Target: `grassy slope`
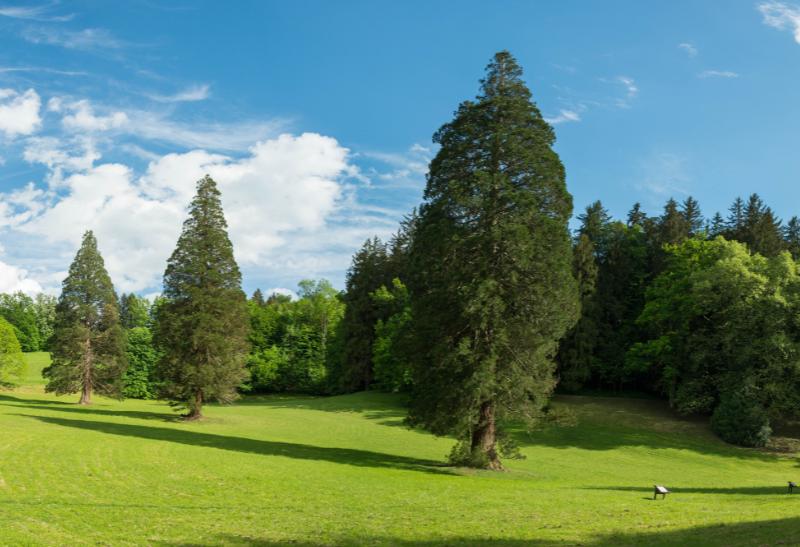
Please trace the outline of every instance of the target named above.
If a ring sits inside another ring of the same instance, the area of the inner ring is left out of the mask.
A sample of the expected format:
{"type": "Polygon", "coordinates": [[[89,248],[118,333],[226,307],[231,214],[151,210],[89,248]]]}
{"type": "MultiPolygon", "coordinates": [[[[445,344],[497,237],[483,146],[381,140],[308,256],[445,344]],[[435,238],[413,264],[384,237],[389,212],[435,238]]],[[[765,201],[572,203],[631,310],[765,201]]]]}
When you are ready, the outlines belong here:
{"type": "Polygon", "coordinates": [[[71,404],[78,398],[45,396],[38,385],[0,394],[0,544],[284,545],[373,544],[416,546],[462,543],[466,545],[760,545],[798,540],[800,497],[783,493],[787,479],[800,479],[796,460],[729,447],[716,440],[702,423],[675,420],[658,402],[561,396],[558,403],[576,413],[578,426],[552,427],[522,438],[527,460],[508,462],[509,473],[466,472],[439,466],[453,442],[401,427],[403,412],[395,396],[363,394],[325,399],[294,397],[250,398],[235,406],[209,408],[206,422],[187,424],[172,421],[170,408],[160,402],[101,400],[89,409],[71,404]],[[676,491],[663,502],[649,499],[653,482],[665,483],[676,491]]]}

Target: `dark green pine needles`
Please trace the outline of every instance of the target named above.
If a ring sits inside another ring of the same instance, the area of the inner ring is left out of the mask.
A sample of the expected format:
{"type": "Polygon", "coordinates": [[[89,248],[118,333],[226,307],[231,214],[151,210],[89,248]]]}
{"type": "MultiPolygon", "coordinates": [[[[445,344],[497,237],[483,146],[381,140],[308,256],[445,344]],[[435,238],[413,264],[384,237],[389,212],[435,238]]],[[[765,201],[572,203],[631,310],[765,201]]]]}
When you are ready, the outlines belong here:
{"type": "Polygon", "coordinates": [[[441,147],[430,166],[425,195],[411,249],[411,274],[412,307],[420,359],[415,365],[415,383],[410,418],[439,434],[455,433],[464,441],[453,457],[462,463],[499,469],[498,442],[504,446],[498,424],[507,419],[536,420],[555,385],[553,359],[558,341],[576,320],[578,308],[577,286],[571,271],[572,255],[568,225],[573,201],[566,188],[564,168],[552,148],[555,138],[552,128],[544,121],[522,79],[522,71],[509,52],[499,52],[489,64],[479,97],[460,105],[453,120],[442,127],[433,138],[441,147]]]}
{"type": "Polygon", "coordinates": [[[52,364],[42,372],[47,381],[46,391],[62,394],[81,392],[80,404],[90,404],[93,392],[119,398],[121,391],[121,378],[127,364],[125,354],[125,336],[119,320],[118,301],[102,258],[97,248],[97,242],[92,232],[84,233],[82,244],[62,285],[62,291],[56,307],[54,331],[52,345],[52,364]]]}
{"type": "Polygon", "coordinates": [[[189,217],[185,222],[175,250],[169,259],[164,278],[164,301],[156,311],[156,342],[163,352],[158,365],[158,375],[163,383],[163,394],[177,406],[188,410],[187,419],[200,419],[203,402],[211,400],[230,402],[237,397],[236,389],[247,376],[245,363],[249,348],[247,339],[249,324],[245,294],[241,288],[241,274],[235,261],[216,183],[207,175],[197,183],[197,193],[190,206],[189,217]]]}

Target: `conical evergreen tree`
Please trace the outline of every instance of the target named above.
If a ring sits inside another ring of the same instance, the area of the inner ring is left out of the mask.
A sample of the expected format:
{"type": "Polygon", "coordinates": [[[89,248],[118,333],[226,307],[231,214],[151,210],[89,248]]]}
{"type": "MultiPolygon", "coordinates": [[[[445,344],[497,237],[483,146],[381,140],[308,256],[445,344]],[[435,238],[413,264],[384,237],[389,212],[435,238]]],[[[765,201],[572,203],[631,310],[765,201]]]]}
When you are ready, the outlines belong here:
{"type": "Polygon", "coordinates": [[[188,410],[187,419],[200,419],[203,402],[211,400],[230,402],[237,397],[237,388],[247,376],[245,365],[248,349],[249,320],[245,295],[241,288],[241,275],[235,260],[216,183],[207,175],[197,183],[197,190],[175,249],[169,260],[164,277],[164,299],[156,314],[156,343],[164,353],[158,363],[158,374],[163,384],[164,394],[177,406],[188,410]]]}
{"type": "Polygon", "coordinates": [[[264,306],[266,303],[262,292],[261,289],[256,289],[253,294],[250,301],[259,306],[264,306]]]}
{"type": "Polygon", "coordinates": [[[121,379],[127,364],[125,352],[125,335],[119,319],[118,301],[92,231],[84,233],[82,244],[62,285],[62,291],[57,304],[52,347],[52,364],[43,371],[43,375],[48,381],[46,391],[61,394],[81,392],[80,404],[90,404],[93,392],[119,398],[121,391],[121,379]]]}
{"type": "Polygon", "coordinates": [[[578,283],[581,306],[581,317],[574,327],[570,330],[560,345],[558,357],[560,387],[568,391],[577,391],[590,379],[598,333],[594,295],[596,288],[598,270],[593,243],[586,234],[582,233],[579,237],[574,249],[573,266],[573,273],[578,283]]]}
{"type": "Polygon", "coordinates": [[[741,197],[737,197],[729,209],[729,213],[726,222],[726,230],[724,235],[726,239],[741,241],[743,242],[745,226],[745,204],[741,197]]]}
{"type": "Polygon", "coordinates": [[[639,226],[643,226],[647,216],[641,209],[641,204],[637,201],[628,213],[627,220],[627,227],[639,226]]]}
{"type": "Polygon", "coordinates": [[[352,264],[347,274],[344,301],[346,305],[345,314],[340,324],[343,345],[338,369],[331,375],[339,379],[339,385],[334,388],[341,391],[353,391],[369,388],[373,378],[373,345],[375,338],[375,324],[380,319],[385,320],[384,312],[370,295],[382,286],[391,286],[391,273],[388,266],[387,247],[378,237],[366,241],[353,258],[352,264]]]}
{"type": "Polygon", "coordinates": [[[698,202],[690,196],[683,201],[681,208],[681,212],[687,224],[689,235],[694,235],[700,233],[703,227],[703,216],[698,202]]]}
{"type": "Polygon", "coordinates": [[[783,230],[783,235],[786,248],[792,255],[792,256],[796,261],[800,256],[800,220],[797,216],[793,216],[786,224],[783,230]]]}
{"type": "Polygon", "coordinates": [[[708,237],[712,239],[725,234],[726,226],[725,221],[718,211],[714,216],[709,222],[707,227],[708,237]]]}
{"type": "Polygon", "coordinates": [[[558,341],[577,319],[578,303],[577,286],[572,274],[572,252],[567,223],[572,210],[572,199],[566,188],[564,168],[552,147],[556,135],[538,111],[522,78],[522,71],[512,56],[506,51],[494,55],[477,100],[462,102],[452,121],[444,125],[433,138],[441,147],[430,165],[424,201],[416,227],[410,255],[412,308],[417,346],[410,422],[422,424],[438,434],[454,433],[463,440],[452,456],[454,460],[495,469],[501,467],[497,449],[500,422],[510,417],[533,421],[548,400],[554,386],[554,357],[558,341]]]}

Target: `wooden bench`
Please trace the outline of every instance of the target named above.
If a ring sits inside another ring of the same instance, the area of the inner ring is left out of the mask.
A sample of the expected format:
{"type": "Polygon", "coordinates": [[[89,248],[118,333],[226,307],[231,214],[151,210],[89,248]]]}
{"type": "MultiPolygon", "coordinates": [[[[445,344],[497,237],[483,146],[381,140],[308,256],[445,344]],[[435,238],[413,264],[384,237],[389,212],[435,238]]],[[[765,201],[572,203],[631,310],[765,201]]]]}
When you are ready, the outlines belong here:
{"type": "Polygon", "coordinates": [[[660,485],[654,485],[654,497],[653,499],[655,500],[659,494],[662,495],[662,499],[665,499],[667,494],[671,492],[665,487],[660,485]]]}
{"type": "Polygon", "coordinates": [[[796,488],[797,488],[797,484],[791,481],[788,481],[788,493],[793,493],[793,489],[796,488]]]}

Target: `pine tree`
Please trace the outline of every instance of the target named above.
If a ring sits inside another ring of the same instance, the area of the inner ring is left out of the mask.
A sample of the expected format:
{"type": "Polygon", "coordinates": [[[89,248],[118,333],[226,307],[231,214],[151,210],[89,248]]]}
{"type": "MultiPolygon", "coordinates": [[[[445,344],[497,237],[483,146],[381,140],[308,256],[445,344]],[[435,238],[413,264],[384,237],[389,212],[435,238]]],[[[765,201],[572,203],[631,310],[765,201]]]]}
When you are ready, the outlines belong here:
{"type": "Polygon", "coordinates": [[[198,182],[197,190],[175,250],[169,259],[164,276],[164,302],[159,304],[156,316],[156,344],[163,353],[157,367],[164,393],[176,406],[188,410],[187,419],[202,418],[202,406],[206,401],[216,400],[227,404],[237,397],[237,388],[247,376],[245,362],[248,352],[249,319],[245,294],[241,288],[241,274],[235,261],[216,183],[208,175],[198,182]]]}
{"type": "Polygon", "coordinates": [[[259,306],[264,306],[266,303],[262,292],[260,289],[256,289],[253,294],[251,298],[251,301],[255,304],[259,306]]]}
{"type": "Polygon", "coordinates": [[[691,226],[685,215],[679,211],[678,204],[674,199],[670,198],[665,206],[659,222],[659,242],[662,246],[666,244],[675,244],[679,243],[688,237],[691,231],[691,226]]]}
{"type": "Polygon", "coordinates": [[[599,257],[603,256],[605,250],[609,224],[611,217],[599,200],[586,207],[585,212],[576,217],[581,223],[579,230],[579,235],[586,235],[589,240],[592,244],[595,255],[599,257]]]}
{"type": "Polygon", "coordinates": [[[366,241],[354,257],[346,278],[346,287],[344,299],[346,306],[345,315],[340,324],[343,347],[341,353],[341,360],[336,371],[332,375],[339,385],[334,387],[339,390],[350,391],[368,389],[373,380],[373,346],[375,339],[375,325],[377,321],[386,319],[380,307],[370,295],[382,286],[389,286],[392,278],[389,270],[387,250],[386,246],[378,237],[366,241]]]}
{"type": "Polygon", "coordinates": [[[82,244],[62,285],[62,291],[57,304],[52,346],[52,364],[42,372],[47,381],[46,391],[62,394],[81,392],[80,404],[90,404],[93,392],[119,398],[121,391],[121,379],[127,365],[125,353],[125,335],[119,319],[118,301],[92,231],[84,233],[82,244]]]}
{"type": "Polygon", "coordinates": [[[739,241],[745,243],[751,251],[768,257],[775,256],[785,248],[782,235],[781,221],[777,219],[772,211],[755,192],[749,198],[744,208],[744,219],[739,241]]]}
{"type": "Polygon", "coordinates": [[[725,238],[731,240],[743,241],[745,224],[745,204],[741,197],[737,197],[729,209],[729,213],[726,222],[725,238]]]}
{"type": "Polygon", "coordinates": [[[688,227],[689,235],[694,235],[700,233],[703,227],[703,218],[698,201],[690,196],[683,201],[681,208],[681,213],[688,227]]]}
{"type": "Polygon", "coordinates": [[[444,125],[433,138],[441,147],[431,163],[425,193],[411,248],[411,279],[412,310],[417,347],[410,421],[425,426],[437,434],[455,434],[462,440],[452,455],[452,460],[493,469],[501,468],[497,447],[505,446],[499,424],[509,417],[534,421],[549,398],[555,383],[553,358],[559,340],[577,319],[578,297],[572,270],[571,243],[567,225],[572,209],[572,199],[566,188],[564,168],[552,147],[556,136],[533,103],[515,59],[506,51],[494,55],[477,100],[462,102],[452,121],[444,125]]]}
{"type": "Polygon", "coordinates": [[[712,239],[725,234],[726,227],[725,222],[723,218],[718,211],[714,216],[709,222],[707,227],[708,237],[712,239]]]}
{"type": "Polygon", "coordinates": [[[627,227],[639,226],[643,226],[647,218],[647,215],[641,211],[641,204],[637,201],[628,213],[627,220],[627,227]]]}
{"type": "Polygon", "coordinates": [[[578,284],[581,306],[581,317],[560,344],[558,357],[560,386],[569,391],[578,391],[590,378],[598,332],[596,320],[595,294],[598,270],[593,244],[587,235],[582,233],[579,237],[574,249],[573,264],[573,273],[578,284]]]}
{"type": "Polygon", "coordinates": [[[783,235],[786,248],[792,255],[792,256],[796,261],[800,256],[800,220],[797,216],[793,216],[786,224],[783,230],[783,235]]]}

